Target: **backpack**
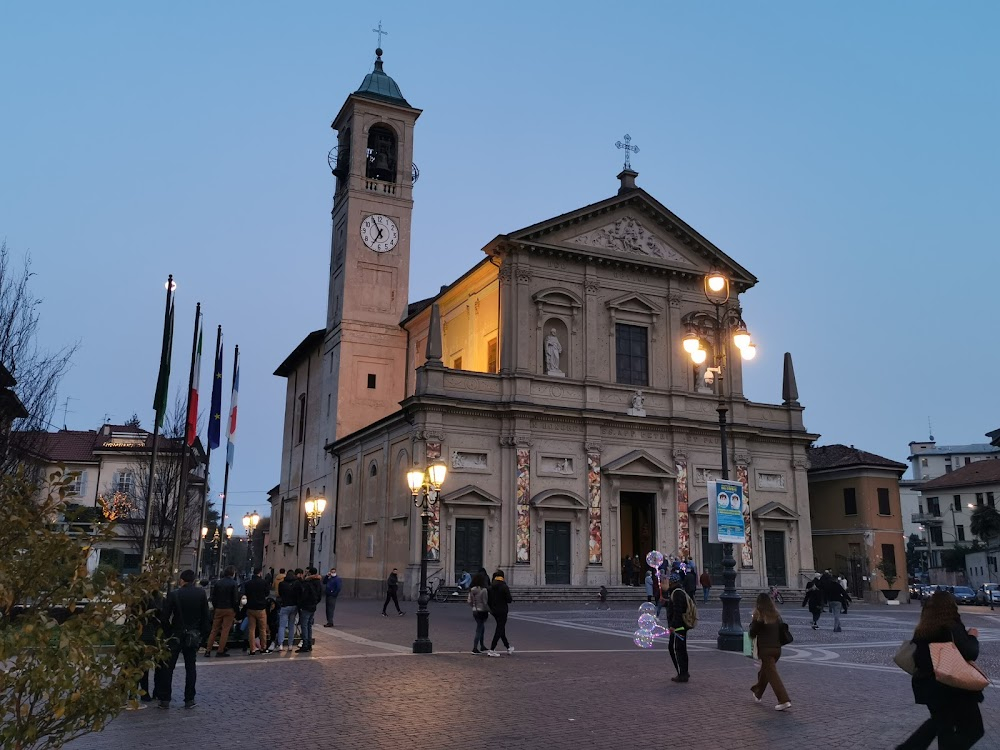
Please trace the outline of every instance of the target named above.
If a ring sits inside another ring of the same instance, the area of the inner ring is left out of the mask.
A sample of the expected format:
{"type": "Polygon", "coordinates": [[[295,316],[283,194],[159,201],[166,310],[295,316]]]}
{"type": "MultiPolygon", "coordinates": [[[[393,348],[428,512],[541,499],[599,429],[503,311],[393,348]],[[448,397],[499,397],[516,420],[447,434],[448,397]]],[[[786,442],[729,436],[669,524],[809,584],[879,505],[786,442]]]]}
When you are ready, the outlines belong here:
{"type": "Polygon", "coordinates": [[[698,614],[696,604],[683,588],[678,587],[675,591],[679,591],[686,599],[686,608],[682,615],[682,619],[687,630],[693,629],[697,626],[698,620],[698,614]]]}

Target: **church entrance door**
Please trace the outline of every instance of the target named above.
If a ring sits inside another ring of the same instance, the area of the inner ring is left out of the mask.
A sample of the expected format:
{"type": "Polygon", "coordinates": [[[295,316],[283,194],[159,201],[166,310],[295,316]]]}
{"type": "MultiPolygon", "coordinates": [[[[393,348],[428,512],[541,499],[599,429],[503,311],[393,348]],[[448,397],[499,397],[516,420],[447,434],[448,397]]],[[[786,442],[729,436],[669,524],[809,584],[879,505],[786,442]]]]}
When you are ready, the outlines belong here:
{"type": "Polygon", "coordinates": [[[632,557],[639,555],[641,569],[645,571],[645,558],[648,552],[656,549],[655,520],[655,493],[629,492],[622,491],[619,497],[620,521],[620,547],[623,556],[632,557]]]}
{"type": "Polygon", "coordinates": [[[785,534],[780,531],[764,530],[764,547],[767,581],[769,586],[788,586],[787,580],[785,546],[785,534]]]}
{"type": "Polygon", "coordinates": [[[455,578],[459,578],[464,570],[473,575],[483,566],[483,519],[464,519],[455,519],[455,578]]]}
{"type": "Polygon", "coordinates": [[[547,585],[570,583],[570,523],[546,521],[545,526],[545,581],[547,585]]]}

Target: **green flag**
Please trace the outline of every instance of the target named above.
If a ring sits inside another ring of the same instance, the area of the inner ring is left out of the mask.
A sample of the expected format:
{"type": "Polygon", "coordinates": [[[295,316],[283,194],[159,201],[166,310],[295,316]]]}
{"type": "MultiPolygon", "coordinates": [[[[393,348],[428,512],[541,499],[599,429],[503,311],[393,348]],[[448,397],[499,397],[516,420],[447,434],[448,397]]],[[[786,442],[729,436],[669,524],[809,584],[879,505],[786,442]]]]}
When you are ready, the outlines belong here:
{"type": "Polygon", "coordinates": [[[167,407],[169,378],[172,350],[172,344],[174,321],[174,307],[172,290],[168,290],[169,299],[165,315],[160,364],[153,405],[156,415],[155,424],[157,428],[162,427],[164,417],[167,407]]]}

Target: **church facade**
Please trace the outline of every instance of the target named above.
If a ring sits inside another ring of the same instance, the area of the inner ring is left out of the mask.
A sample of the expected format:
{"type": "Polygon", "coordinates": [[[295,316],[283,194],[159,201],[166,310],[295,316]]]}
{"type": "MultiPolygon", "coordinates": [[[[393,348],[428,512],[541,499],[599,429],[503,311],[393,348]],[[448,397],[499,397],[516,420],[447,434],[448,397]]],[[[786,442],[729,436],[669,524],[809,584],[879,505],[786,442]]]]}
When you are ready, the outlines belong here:
{"type": "Polygon", "coordinates": [[[614,196],[498,237],[483,248],[483,259],[431,299],[408,303],[413,134],[419,112],[407,103],[379,60],[358,91],[349,96],[333,124],[338,134],[328,325],[308,335],[276,372],[288,381],[281,481],[272,497],[270,566],[304,565],[308,545],[303,503],[323,494],[331,504],[320,523],[317,567],[336,565],[350,595],[376,596],[391,568],[399,568],[410,594],[415,590],[421,552],[421,520],[406,484],[406,470],[443,460],[449,471],[432,519],[428,547],[430,575],[453,582],[463,570],[502,567],[513,586],[620,584],[623,559],[656,550],[687,557],[721,577],[721,545],[709,543],[707,483],[720,477],[719,387],[728,406],[730,475],[745,486],[748,539],[736,552],[739,587],[801,587],[812,570],[806,449],[817,436],[806,432],[788,357],[781,404],[754,403],[743,395],[742,361],[728,342],[724,376],[713,378],[692,363],[680,344],[687,330],[713,308],[704,294],[704,276],[713,271],[728,276],[734,308],[756,278],[636,184],[637,173],[626,167],[614,196]]]}

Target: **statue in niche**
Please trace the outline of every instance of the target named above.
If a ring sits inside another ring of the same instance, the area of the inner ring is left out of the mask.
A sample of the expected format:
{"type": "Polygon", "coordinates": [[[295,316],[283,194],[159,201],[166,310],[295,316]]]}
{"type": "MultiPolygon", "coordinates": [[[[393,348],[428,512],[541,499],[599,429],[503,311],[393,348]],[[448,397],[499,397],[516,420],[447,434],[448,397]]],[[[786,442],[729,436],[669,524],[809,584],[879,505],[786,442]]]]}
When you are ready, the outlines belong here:
{"type": "Polygon", "coordinates": [[[641,389],[634,392],[631,401],[632,406],[628,410],[627,415],[643,417],[647,415],[644,409],[644,401],[645,399],[643,391],[641,389]]]}
{"type": "Polygon", "coordinates": [[[693,365],[694,369],[694,377],[695,393],[712,394],[715,392],[713,387],[714,379],[714,373],[710,372],[707,361],[699,365],[693,365]]]}
{"type": "Polygon", "coordinates": [[[559,368],[562,347],[557,335],[555,328],[551,328],[549,334],[545,339],[544,343],[545,351],[545,373],[554,376],[563,376],[566,374],[559,368]]]}

